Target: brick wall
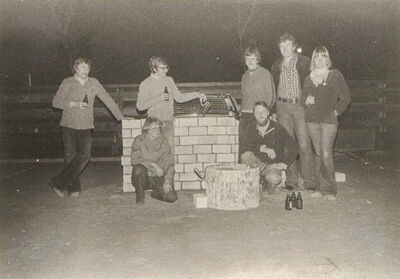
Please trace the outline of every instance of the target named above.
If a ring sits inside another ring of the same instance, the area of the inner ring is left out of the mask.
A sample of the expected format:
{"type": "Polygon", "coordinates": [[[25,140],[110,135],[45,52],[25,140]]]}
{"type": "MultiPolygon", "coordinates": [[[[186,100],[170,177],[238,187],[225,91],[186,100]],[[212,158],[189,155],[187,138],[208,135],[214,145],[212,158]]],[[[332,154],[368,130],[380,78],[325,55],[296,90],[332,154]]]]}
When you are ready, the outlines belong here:
{"type": "MultiPolygon", "coordinates": [[[[229,163],[237,162],[238,158],[238,121],[231,117],[188,117],[184,118],[176,118],[174,122],[175,130],[175,190],[200,189],[205,187],[205,183],[200,180],[192,170],[196,168],[203,172],[205,164],[226,162],[229,163]]],[[[132,168],[130,163],[131,145],[134,138],[139,135],[145,119],[130,119],[122,121],[123,153],[121,160],[123,168],[123,192],[130,192],[135,190],[131,183],[131,174],[132,168]]]]}

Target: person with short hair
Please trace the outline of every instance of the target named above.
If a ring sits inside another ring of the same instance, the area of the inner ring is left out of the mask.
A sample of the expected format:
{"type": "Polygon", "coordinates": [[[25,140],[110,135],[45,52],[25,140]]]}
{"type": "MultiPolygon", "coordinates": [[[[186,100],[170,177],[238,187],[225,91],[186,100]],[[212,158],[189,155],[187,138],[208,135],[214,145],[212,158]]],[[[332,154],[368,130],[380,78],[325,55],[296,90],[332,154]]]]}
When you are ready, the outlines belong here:
{"type": "Polygon", "coordinates": [[[198,98],[202,101],[206,101],[207,99],[205,95],[199,92],[181,93],[178,89],[173,79],[167,75],[169,68],[167,60],[163,57],[159,56],[154,56],[149,59],[149,63],[148,65],[151,72],[150,76],[140,83],[136,107],[139,111],[143,111],[147,110],[147,115],[150,116],[159,118],[164,124],[162,132],[167,139],[171,147],[172,152],[174,155],[174,136],[173,113],[174,115],[173,105],[174,101],[181,103],[189,101],[198,98]]]}
{"type": "MultiPolygon", "coordinates": [[[[311,147],[311,143],[305,121],[305,114],[304,109],[300,104],[300,99],[302,95],[302,89],[305,79],[309,73],[310,61],[308,57],[299,54],[295,52],[297,44],[295,38],[291,35],[287,33],[280,37],[278,46],[282,55],[272,66],[271,70],[277,90],[277,99],[275,108],[277,119],[288,132],[297,142],[299,149],[300,165],[301,169],[300,173],[305,183],[300,187],[309,190],[314,190],[316,186],[316,179],[314,161],[314,156],[311,147]]],[[[296,165],[295,163],[288,168],[286,173],[287,177],[286,184],[288,188],[299,187],[296,165]]]]}
{"type": "Polygon", "coordinates": [[[331,69],[332,63],[326,46],[319,46],[313,51],[310,68],[311,72],[309,76],[305,79],[303,90],[303,94],[301,98],[301,103],[305,109],[305,119],[310,137],[316,154],[316,171],[318,180],[317,191],[310,195],[314,197],[320,197],[324,194],[330,200],[336,200],[337,188],[335,177],[333,154],[334,142],[337,134],[338,122],[338,116],[342,114],[349,104],[351,99],[348,86],[341,72],[336,69],[331,69]]]}
{"type": "Polygon", "coordinates": [[[97,79],[89,76],[91,68],[91,61],[85,58],[78,58],[74,64],[74,76],[64,79],[57,91],[52,101],[53,107],[63,110],[60,125],[62,129],[63,142],[64,146],[64,158],[66,165],[61,173],[50,179],[49,183],[59,198],[63,198],[65,189],[72,197],[79,197],[81,190],[81,186],[79,176],[89,161],[91,156],[91,135],[94,128],[93,109],[94,100],[97,96],[111,112],[118,121],[122,120],[123,116],[118,106],[97,79]]]}
{"type": "Polygon", "coordinates": [[[151,196],[156,199],[168,202],[173,202],[177,199],[177,195],[174,189],[174,183],[173,181],[175,172],[174,165],[174,155],[172,154],[170,146],[166,138],[161,135],[161,131],[163,128],[163,124],[161,120],[151,116],[146,119],[142,129],[142,134],[136,137],[132,144],[131,162],[132,166],[132,175],[131,177],[132,183],[136,190],[136,204],[144,204],[145,196],[144,190],[153,190],[151,196]]]}
{"type": "Polygon", "coordinates": [[[241,155],[241,162],[251,167],[258,167],[265,182],[263,185],[263,190],[267,190],[270,194],[274,194],[282,179],[282,171],[292,164],[298,154],[298,148],[295,141],[279,123],[270,119],[270,111],[267,104],[261,100],[255,103],[253,111],[253,119],[246,128],[245,133],[245,142],[244,151],[241,155]]]}
{"type": "Polygon", "coordinates": [[[242,77],[241,84],[242,91],[241,108],[241,112],[239,124],[239,157],[244,152],[243,148],[245,144],[244,139],[244,132],[253,117],[253,110],[254,104],[258,101],[264,101],[270,109],[276,100],[274,83],[272,76],[268,70],[258,64],[261,62],[261,55],[257,47],[251,46],[244,51],[244,60],[247,67],[248,68],[242,77]]]}

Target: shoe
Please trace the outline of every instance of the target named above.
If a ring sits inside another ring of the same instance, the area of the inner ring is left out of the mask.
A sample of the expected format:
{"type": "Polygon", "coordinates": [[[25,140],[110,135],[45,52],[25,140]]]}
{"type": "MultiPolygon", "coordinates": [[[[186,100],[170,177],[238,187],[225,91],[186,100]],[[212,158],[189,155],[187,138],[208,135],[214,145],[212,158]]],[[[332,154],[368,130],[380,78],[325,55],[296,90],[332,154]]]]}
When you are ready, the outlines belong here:
{"type": "Polygon", "coordinates": [[[63,192],[57,188],[56,187],[55,183],[54,183],[50,181],[48,183],[55,193],[59,198],[64,198],[64,196],[65,196],[63,192]]]}
{"type": "Polygon", "coordinates": [[[327,196],[326,194],[326,198],[331,201],[332,201],[336,200],[336,196],[332,194],[328,194],[327,196]]]}
{"type": "Polygon", "coordinates": [[[75,198],[80,196],[80,192],[72,192],[70,195],[70,196],[75,198]]]}
{"type": "Polygon", "coordinates": [[[321,193],[317,191],[316,191],[312,193],[311,192],[310,196],[316,198],[321,198],[322,197],[322,193],[321,193]]]}
{"type": "Polygon", "coordinates": [[[289,185],[285,185],[282,189],[289,191],[291,191],[295,188],[294,187],[289,185]]]}

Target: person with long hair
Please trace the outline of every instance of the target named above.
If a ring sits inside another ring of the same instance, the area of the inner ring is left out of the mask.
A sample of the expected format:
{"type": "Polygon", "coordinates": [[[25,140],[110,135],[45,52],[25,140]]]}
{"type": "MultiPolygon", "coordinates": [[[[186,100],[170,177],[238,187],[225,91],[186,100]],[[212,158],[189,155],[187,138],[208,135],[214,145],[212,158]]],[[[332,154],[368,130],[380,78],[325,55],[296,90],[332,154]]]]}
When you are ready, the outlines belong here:
{"type": "Polygon", "coordinates": [[[301,103],[305,109],[305,117],[308,130],[316,155],[316,170],[318,181],[317,190],[310,195],[314,197],[321,197],[324,195],[330,200],[336,200],[337,188],[335,177],[333,154],[334,142],[337,134],[338,124],[338,116],[345,111],[351,100],[348,86],[342,74],[339,70],[331,68],[332,64],[327,48],[324,46],[319,46],[313,51],[310,68],[311,72],[304,82],[303,92],[301,103]]]}

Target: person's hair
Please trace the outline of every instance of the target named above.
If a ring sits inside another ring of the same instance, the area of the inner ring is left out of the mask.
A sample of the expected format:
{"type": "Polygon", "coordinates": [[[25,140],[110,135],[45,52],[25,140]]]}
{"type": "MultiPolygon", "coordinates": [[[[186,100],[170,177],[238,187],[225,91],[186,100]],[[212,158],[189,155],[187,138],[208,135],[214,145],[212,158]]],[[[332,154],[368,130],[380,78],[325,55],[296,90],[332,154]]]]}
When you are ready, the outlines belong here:
{"type": "Polygon", "coordinates": [[[257,59],[259,61],[261,61],[261,56],[260,52],[258,48],[254,46],[250,46],[246,48],[244,52],[243,58],[244,58],[245,60],[246,56],[250,56],[254,55],[257,59]]]}
{"type": "Polygon", "coordinates": [[[91,69],[91,61],[89,59],[85,58],[79,58],[75,60],[73,67],[73,72],[75,73],[77,71],[77,67],[81,64],[87,64],[91,69]]]}
{"type": "Polygon", "coordinates": [[[163,123],[159,118],[150,116],[145,121],[142,128],[142,134],[144,134],[148,132],[150,128],[151,124],[156,123],[161,127],[163,127],[163,123]]]}
{"type": "Polygon", "coordinates": [[[297,47],[297,43],[296,40],[294,36],[288,33],[286,33],[279,38],[278,47],[279,47],[281,43],[287,41],[291,41],[293,45],[293,47],[297,47]]]}
{"type": "Polygon", "coordinates": [[[152,56],[149,60],[148,65],[151,72],[154,73],[157,71],[157,67],[162,64],[167,65],[168,65],[167,59],[165,57],[159,56],[152,56]]]}
{"type": "Polygon", "coordinates": [[[263,106],[265,108],[270,112],[270,109],[266,102],[259,100],[261,101],[258,101],[254,104],[253,109],[253,114],[254,112],[255,107],[259,106],[263,106]]]}
{"type": "Polygon", "coordinates": [[[317,54],[321,54],[326,57],[327,67],[328,68],[329,68],[333,65],[332,64],[329,54],[328,49],[324,46],[319,46],[315,48],[312,55],[310,69],[311,71],[315,70],[315,58],[317,54]]]}

